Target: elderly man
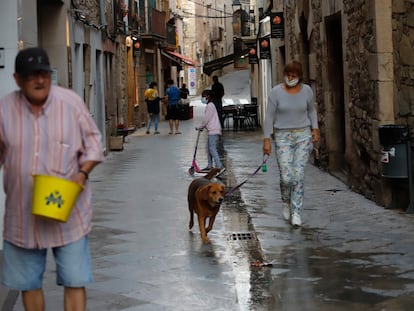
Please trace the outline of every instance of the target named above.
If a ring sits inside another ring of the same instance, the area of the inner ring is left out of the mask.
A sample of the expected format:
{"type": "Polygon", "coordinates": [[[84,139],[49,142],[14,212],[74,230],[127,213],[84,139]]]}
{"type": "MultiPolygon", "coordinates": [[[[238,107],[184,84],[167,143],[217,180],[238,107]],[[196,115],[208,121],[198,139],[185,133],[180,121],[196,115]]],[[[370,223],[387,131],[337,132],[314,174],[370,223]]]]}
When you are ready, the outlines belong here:
{"type": "Polygon", "coordinates": [[[47,54],[42,48],[28,48],[19,52],[16,57],[14,78],[19,90],[14,91],[0,99],[0,164],[4,169],[4,180],[6,199],[4,222],[3,268],[2,279],[3,285],[21,291],[24,306],[26,311],[43,311],[45,307],[42,285],[48,248],[52,249],[56,264],[57,284],[64,287],[64,310],[86,310],[86,295],[85,286],[92,281],[91,262],[88,239],[88,235],[91,229],[91,190],[88,181],[89,174],[96,165],[104,160],[101,135],[82,99],[71,90],[51,85],[51,68],[47,54]],[[33,175],[37,174],[54,176],[70,180],[84,187],[77,200],[66,223],[39,217],[32,214],[33,175]]]}

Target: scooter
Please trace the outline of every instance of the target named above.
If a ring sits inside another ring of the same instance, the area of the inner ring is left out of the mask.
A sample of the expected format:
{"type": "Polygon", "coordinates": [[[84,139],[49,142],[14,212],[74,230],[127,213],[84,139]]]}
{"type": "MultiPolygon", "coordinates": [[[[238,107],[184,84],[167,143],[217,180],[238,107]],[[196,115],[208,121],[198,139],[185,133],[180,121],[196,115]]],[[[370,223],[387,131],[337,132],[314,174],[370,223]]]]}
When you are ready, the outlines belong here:
{"type": "Polygon", "coordinates": [[[200,129],[196,128],[197,132],[197,137],[194,152],[192,163],[192,164],[188,171],[189,173],[189,174],[193,176],[195,172],[200,174],[201,170],[197,164],[196,159],[197,152],[199,139],[200,138],[200,134],[202,130],[203,129],[200,129]]]}

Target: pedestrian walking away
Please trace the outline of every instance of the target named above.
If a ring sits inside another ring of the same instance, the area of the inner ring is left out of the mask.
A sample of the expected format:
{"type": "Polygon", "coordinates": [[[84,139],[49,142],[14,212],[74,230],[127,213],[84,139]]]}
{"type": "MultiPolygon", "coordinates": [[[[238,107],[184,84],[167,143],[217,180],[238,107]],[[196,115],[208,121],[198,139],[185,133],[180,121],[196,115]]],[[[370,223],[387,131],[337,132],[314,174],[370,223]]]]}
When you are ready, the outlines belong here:
{"type": "Polygon", "coordinates": [[[290,221],[293,226],[302,226],[301,213],[303,208],[305,167],[309,159],[310,154],[313,149],[313,143],[319,142],[319,133],[317,115],[314,96],[312,88],[302,82],[303,76],[303,72],[301,63],[294,61],[285,65],[284,72],[285,81],[272,88],[268,96],[264,130],[263,153],[268,156],[271,152],[271,146],[270,137],[273,131],[275,135],[275,152],[280,174],[280,187],[282,203],[282,211],[284,219],[290,221]]]}
{"type": "Polygon", "coordinates": [[[219,82],[218,77],[219,76],[214,76],[212,77],[213,83],[211,87],[211,88],[214,93],[214,96],[216,100],[214,101],[219,118],[222,128],[224,127],[224,123],[222,111],[223,105],[223,98],[225,93],[223,84],[219,82]]]}
{"type": "Polygon", "coordinates": [[[146,134],[150,134],[150,131],[152,123],[154,124],[154,134],[161,134],[158,130],[159,123],[160,103],[160,97],[158,96],[158,92],[156,88],[157,87],[157,83],[155,82],[151,82],[148,89],[144,92],[144,96],[146,104],[147,104],[148,122],[146,134]]]}
{"type": "Polygon", "coordinates": [[[206,104],[206,107],[203,119],[202,119],[201,123],[197,129],[202,131],[205,127],[208,131],[207,150],[207,156],[208,166],[201,171],[210,171],[213,167],[213,159],[216,166],[216,168],[220,168],[219,174],[221,174],[226,170],[220,159],[217,149],[219,139],[222,134],[222,129],[215,106],[213,100],[214,98],[212,90],[204,90],[202,93],[202,97],[201,99],[202,103],[206,104]]]}
{"type": "Polygon", "coordinates": [[[183,83],[181,88],[179,89],[180,91],[180,100],[183,106],[189,104],[189,97],[188,99],[189,93],[189,89],[187,88],[185,83],[183,83]]]}
{"type": "Polygon", "coordinates": [[[0,100],[0,164],[4,169],[4,186],[6,198],[4,222],[2,284],[10,288],[21,291],[25,310],[36,311],[45,309],[45,304],[42,285],[48,249],[52,249],[56,264],[57,284],[64,287],[64,310],[86,310],[86,293],[85,286],[92,281],[91,259],[89,249],[88,235],[91,229],[91,189],[87,179],[94,167],[104,160],[102,141],[102,137],[83,100],[73,91],[62,87],[52,85],[51,68],[46,50],[36,47],[22,50],[16,55],[14,79],[19,89],[8,94],[0,100]],[[36,216],[31,213],[33,185],[33,175],[49,175],[73,181],[84,188],[79,195],[67,222],[60,222],[36,216]]]}
{"type": "Polygon", "coordinates": [[[182,134],[179,130],[179,119],[180,117],[179,112],[178,105],[180,98],[180,91],[174,84],[173,80],[171,79],[166,82],[168,83],[167,84],[166,95],[164,99],[167,104],[167,113],[166,118],[169,122],[169,126],[170,130],[169,134],[174,134],[174,125],[175,127],[175,134],[182,134]]]}

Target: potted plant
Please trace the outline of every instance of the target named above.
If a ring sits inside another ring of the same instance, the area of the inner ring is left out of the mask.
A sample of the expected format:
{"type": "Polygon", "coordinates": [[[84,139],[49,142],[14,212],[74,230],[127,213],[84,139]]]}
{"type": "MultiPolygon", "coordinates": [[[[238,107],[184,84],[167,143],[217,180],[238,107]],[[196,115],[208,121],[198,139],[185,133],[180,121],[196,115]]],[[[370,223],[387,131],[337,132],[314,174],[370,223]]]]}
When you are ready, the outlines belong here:
{"type": "Polygon", "coordinates": [[[126,137],[128,134],[129,133],[128,128],[124,123],[119,123],[117,126],[117,135],[119,136],[126,137]]]}
{"type": "Polygon", "coordinates": [[[127,3],[121,2],[120,5],[120,7],[122,15],[123,18],[127,16],[128,14],[128,8],[126,4],[127,3]]]}
{"type": "Polygon", "coordinates": [[[118,135],[118,128],[117,128],[112,131],[110,136],[109,139],[109,149],[113,151],[121,151],[123,150],[123,146],[124,138],[122,135],[118,135]]]}

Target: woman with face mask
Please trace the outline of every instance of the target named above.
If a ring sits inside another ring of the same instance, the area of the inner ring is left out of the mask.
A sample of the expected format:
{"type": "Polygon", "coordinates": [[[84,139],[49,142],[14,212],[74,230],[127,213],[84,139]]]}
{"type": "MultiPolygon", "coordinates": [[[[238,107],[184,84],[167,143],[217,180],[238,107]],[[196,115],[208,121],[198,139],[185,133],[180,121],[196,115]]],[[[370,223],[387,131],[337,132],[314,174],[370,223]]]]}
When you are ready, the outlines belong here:
{"type": "Polygon", "coordinates": [[[303,208],[304,188],[304,180],[305,168],[309,159],[313,146],[313,142],[319,142],[319,133],[317,115],[315,107],[315,101],[313,92],[310,86],[302,83],[303,72],[301,63],[294,61],[285,65],[284,72],[284,82],[277,85],[271,89],[267,101],[267,106],[264,125],[264,130],[263,153],[268,156],[271,152],[271,143],[270,136],[274,131],[275,143],[275,152],[279,170],[280,180],[280,187],[282,203],[282,212],[284,219],[290,222],[292,226],[298,227],[302,225],[301,214],[303,208]]]}
{"type": "Polygon", "coordinates": [[[210,171],[213,167],[213,159],[216,166],[214,166],[221,169],[220,174],[222,174],[225,170],[225,169],[220,159],[217,148],[220,137],[222,134],[222,129],[220,121],[214,101],[214,95],[213,91],[209,90],[205,90],[202,92],[201,103],[206,104],[205,113],[200,125],[197,129],[202,131],[205,127],[208,131],[207,152],[207,157],[208,163],[206,168],[202,169],[202,172],[206,172],[210,171]]]}

